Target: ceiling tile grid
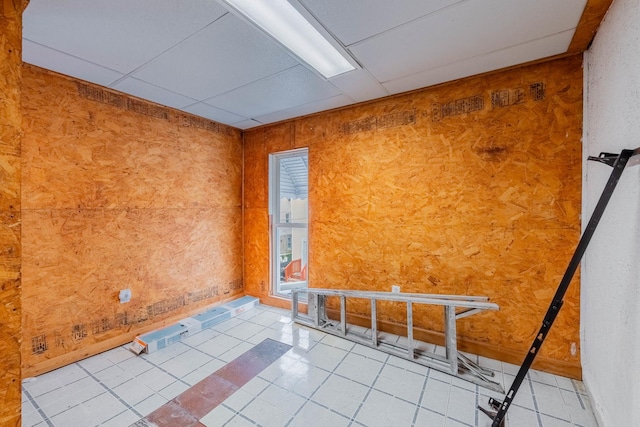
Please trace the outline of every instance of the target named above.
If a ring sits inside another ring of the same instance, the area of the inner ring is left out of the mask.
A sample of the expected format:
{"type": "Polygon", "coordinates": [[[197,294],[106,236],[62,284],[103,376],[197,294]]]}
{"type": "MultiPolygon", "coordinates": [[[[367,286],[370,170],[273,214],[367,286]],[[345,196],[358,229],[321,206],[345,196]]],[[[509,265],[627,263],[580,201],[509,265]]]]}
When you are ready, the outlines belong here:
{"type": "Polygon", "coordinates": [[[288,0],[306,11],[349,52],[361,67],[327,80],[301,62],[278,43],[225,8],[221,3],[210,0],[111,0],[104,2],[80,0],[31,0],[23,16],[23,61],[242,129],[249,128],[420,88],[559,54],[566,52],[588,0],[397,0],[288,0]]]}

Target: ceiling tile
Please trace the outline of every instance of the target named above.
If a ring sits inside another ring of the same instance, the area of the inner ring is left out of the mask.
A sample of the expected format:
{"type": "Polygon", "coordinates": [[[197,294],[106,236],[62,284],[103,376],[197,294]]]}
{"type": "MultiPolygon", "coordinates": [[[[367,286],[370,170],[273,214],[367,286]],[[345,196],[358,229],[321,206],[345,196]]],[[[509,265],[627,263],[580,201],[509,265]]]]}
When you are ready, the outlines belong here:
{"type": "Polygon", "coordinates": [[[261,116],[256,118],[259,122],[266,123],[272,123],[318,112],[333,109],[352,104],[353,102],[351,99],[343,95],[338,95],[333,97],[298,106],[288,109],[279,111],[261,116]]]}
{"type": "Polygon", "coordinates": [[[551,55],[564,53],[572,39],[573,31],[569,30],[564,32],[516,46],[450,64],[430,70],[387,82],[383,84],[392,94],[413,90],[418,87],[425,87],[465,77],[515,65],[539,59],[551,55]]]}
{"type": "Polygon", "coordinates": [[[24,21],[23,37],[96,64],[102,65],[124,73],[128,73],[225,14],[226,10],[215,2],[208,0],[192,0],[188,1],[174,0],[119,0],[97,1],[75,0],[32,0],[24,13],[24,21]]]}
{"type": "Polygon", "coordinates": [[[586,0],[540,0],[533,2],[529,0],[471,0],[430,15],[350,47],[350,49],[358,59],[380,82],[384,82],[512,46],[575,28],[581,16],[586,0]]]}
{"type": "Polygon", "coordinates": [[[446,7],[462,0],[406,0],[400,1],[378,0],[302,0],[309,10],[346,46],[365,39],[446,7]]]}
{"type": "Polygon", "coordinates": [[[234,127],[244,130],[252,128],[263,125],[263,123],[261,123],[255,120],[252,119],[244,121],[233,124],[234,127]]]}
{"type": "Polygon", "coordinates": [[[63,74],[71,76],[90,82],[105,86],[109,85],[124,76],[117,72],[83,60],[40,45],[27,40],[23,39],[23,44],[22,57],[24,62],[54,71],[63,74]]]}
{"type": "Polygon", "coordinates": [[[357,69],[350,72],[339,75],[329,81],[346,95],[358,102],[369,100],[386,96],[390,93],[364,69],[357,69]]]}
{"type": "Polygon", "coordinates": [[[268,76],[296,65],[297,62],[273,41],[231,14],[227,15],[184,42],[170,50],[134,74],[139,79],[198,100],[203,100],[268,76]]]}
{"type": "Polygon", "coordinates": [[[258,117],[270,113],[338,95],[339,91],[332,85],[303,66],[299,65],[277,74],[207,100],[207,103],[245,117],[258,117]]]}
{"type": "Polygon", "coordinates": [[[247,118],[228,112],[207,104],[200,102],[183,108],[184,111],[222,123],[230,125],[234,123],[246,120],[247,118]]]}
{"type": "Polygon", "coordinates": [[[128,77],[112,85],[112,88],[156,103],[178,109],[196,103],[196,100],[183,96],[167,90],[130,77],[128,77]]]}

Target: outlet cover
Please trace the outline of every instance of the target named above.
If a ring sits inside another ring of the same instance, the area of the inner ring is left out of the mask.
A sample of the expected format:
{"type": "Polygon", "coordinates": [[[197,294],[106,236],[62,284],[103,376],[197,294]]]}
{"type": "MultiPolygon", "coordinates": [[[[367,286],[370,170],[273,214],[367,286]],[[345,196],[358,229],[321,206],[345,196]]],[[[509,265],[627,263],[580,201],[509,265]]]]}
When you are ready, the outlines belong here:
{"type": "Polygon", "coordinates": [[[126,303],[130,301],[131,297],[131,290],[129,289],[124,289],[119,291],[119,297],[120,303],[126,303]]]}

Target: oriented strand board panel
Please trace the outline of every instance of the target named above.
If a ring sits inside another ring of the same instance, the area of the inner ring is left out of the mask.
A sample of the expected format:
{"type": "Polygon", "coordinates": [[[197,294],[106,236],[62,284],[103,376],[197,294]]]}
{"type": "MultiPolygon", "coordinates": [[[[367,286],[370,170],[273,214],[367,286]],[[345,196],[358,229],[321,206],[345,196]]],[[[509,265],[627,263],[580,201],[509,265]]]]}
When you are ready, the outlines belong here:
{"type": "Polygon", "coordinates": [[[100,347],[100,343],[116,343],[119,337],[242,293],[242,143],[240,131],[26,65],[23,70],[23,113],[24,139],[22,149],[23,261],[23,325],[24,329],[23,366],[27,376],[74,360],[72,356],[100,347]],[[132,301],[121,305],[118,296],[120,289],[131,289],[132,301]]]}
{"type": "Polygon", "coordinates": [[[580,20],[568,49],[568,53],[577,53],[582,52],[588,49],[600,25],[613,1],[614,0],[588,0],[580,20]]]}
{"type": "Polygon", "coordinates": [[[21,325],[21,286],[20,273],[21,255],[20,158],[21,132],[21,114],[20,110],[21,94],[20,84],[21,78],[21,24],[22,6],[20,2],[0,1],[0,243],[0,426],[21,426],[21,356],[20,351],[22,330],[21,325]]]}
{"type": "MultiPolygon", "coordinates": [[[[403,292],[487,295],[502,308],[459,321],[460,342],[474,343],[476,351],[519,364],[529,347],[580,235],[581,178],[582,60],[577,56],[466,79],[337,111],[327,112],[245,133],[245,172],[245,188],[263,189],[268,176],[264,166],[268,152],[303,146],[309,146],[310,228],[310,284],[314,287],[385,291],[398,284],[403,292]],[[289,123],[294,129],[293,135],[283,131],[289,123]]],[[[579,377],[579,284],[576,278],[540,358],[547,367],[555,363],[559,370],[579,377]],[[572,355],[572,343],[578,350],[572,355]]],[[[245,209],[245,275],[247,292],[264,298],[267,294],[262,283],[269,280],[264,264],[268,257],[268,222],[253,213],[258,209],[245,209]]],[[[418,328],[436,332],[442,331],[442,312],[417,308],[414,321],[418,328]]],[[[405,320],[403,307],[392,304],[379,308],[379,318],[394,324],[405,320]]],[[[263,192],[244,192],[244,208],[266,208],[263,192]]],[[[357,303],[348,308],[352,314],[368,315],[368,305],[357,303]]]]}

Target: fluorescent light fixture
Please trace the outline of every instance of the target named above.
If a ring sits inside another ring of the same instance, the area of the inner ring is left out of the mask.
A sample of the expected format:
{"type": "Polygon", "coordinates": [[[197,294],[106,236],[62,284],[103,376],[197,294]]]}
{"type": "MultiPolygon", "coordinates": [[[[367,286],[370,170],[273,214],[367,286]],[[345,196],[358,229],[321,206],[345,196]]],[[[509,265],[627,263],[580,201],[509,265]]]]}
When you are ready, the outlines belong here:
{"type": "Polygon", "coordinates": [[[286,0],[221,0],[283,45],[303,61],[316,70],[326,78],[332,77],[355,69],[354,65],[348,60],[293,6],[286,0]]]}

